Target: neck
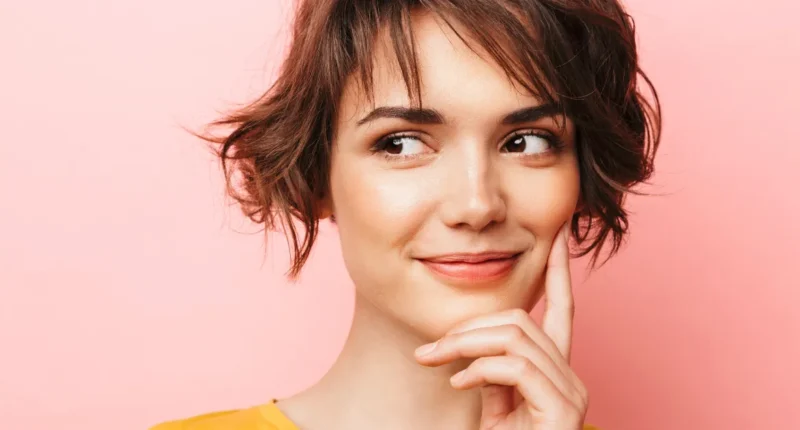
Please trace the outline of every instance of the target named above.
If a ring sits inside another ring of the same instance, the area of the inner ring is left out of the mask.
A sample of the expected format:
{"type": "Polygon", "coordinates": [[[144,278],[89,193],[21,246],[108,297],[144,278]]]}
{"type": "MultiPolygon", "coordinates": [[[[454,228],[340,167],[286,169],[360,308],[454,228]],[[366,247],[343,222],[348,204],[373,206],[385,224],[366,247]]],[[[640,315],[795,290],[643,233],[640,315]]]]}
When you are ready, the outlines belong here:
{"type": "Polygon", "coordinates": [[[480,396],[478,390],[461,391],[453,389],[448,382],[451,376],[467,365],[462,362],[430,369],[417,363],[413,354],[415,348],[427,342],[408,327],[388,317],[357,295],[353,325],[343,350],[333,367],[314,387],[290,399],[281,402],[283,410],[303,429],[370,429],[379,428],[387,430],[415,428],[424,429],[476,429],[480,415],[480,396]]]}

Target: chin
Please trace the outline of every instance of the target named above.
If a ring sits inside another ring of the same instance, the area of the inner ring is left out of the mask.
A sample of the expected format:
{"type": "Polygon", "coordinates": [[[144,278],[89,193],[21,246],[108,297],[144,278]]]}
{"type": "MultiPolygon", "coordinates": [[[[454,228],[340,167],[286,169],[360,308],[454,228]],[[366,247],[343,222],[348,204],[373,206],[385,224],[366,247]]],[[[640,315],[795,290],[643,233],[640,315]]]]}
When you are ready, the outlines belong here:
{"type": "Polygon", "coordinates": [[[529,255],[507,276],[500,279],[487,279],[471,280],[446,278],[433,273],[424,264],[406,261],[396,265],[390,264],[381,266],[381,271],[376,271],[374,266],[355,265],[350,272],[362,300],[371,303],[371,307],[426,341],[435,341],[459,324],[479,316],[516,308],[530,310],[540,294],[544,260],[529,255]]]}
{"type": "Polygon", "coordinates": [[[403,309],[394,308],[395,315],[421,337],[429,341],[437,340],[462,322],[484,315],[516,308],[531,310],[540,291],[537,281],[522,283],[518,281],[481,288],[462,289],[436,282],[429,282],[416,285],[426,285],[427,294],[420,294],[417,300],[408,299],[406,303],[413,303],[413,305],[403,309]]]}

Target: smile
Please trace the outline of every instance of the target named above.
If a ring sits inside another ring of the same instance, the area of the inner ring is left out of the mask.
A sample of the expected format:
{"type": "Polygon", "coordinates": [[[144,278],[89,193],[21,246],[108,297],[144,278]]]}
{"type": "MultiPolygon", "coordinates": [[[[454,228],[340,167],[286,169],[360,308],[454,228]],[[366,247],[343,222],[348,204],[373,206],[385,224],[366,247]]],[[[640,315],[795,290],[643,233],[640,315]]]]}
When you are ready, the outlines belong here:
{"type": "Polygon", "coordinates": [[[500,280],[508,275],[513,270],[522,252],[487,252],[474,254],[453,254],[434,257],[417,259],[436,275],[445,279],[460,282],[484,282],[500,280]]]}

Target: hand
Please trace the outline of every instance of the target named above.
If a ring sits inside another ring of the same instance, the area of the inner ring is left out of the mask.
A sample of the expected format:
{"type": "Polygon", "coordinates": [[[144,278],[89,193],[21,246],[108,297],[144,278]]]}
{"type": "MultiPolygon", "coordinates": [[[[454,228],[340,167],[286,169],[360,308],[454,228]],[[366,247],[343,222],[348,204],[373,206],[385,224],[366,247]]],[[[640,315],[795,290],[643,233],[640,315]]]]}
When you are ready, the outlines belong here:
{"type": "Polygon", "coordinates": [[[569,366],[574,307],[569,270],[568,231],[566,225],[555,239],[548,260],[545,277],[545,291],[546,305],[542,328],[538,327],[527,310],[517,309],[479,317],[459,325],[433,344],[425,345],[417,349],[417,360],[425,366],[438,366],[464,358],[476,358],[468,367],[451,378],[451,385],[458,390],[481,387],[482,401],[481,430],[581,430],[588,405],[587,390],[569,366]]]}

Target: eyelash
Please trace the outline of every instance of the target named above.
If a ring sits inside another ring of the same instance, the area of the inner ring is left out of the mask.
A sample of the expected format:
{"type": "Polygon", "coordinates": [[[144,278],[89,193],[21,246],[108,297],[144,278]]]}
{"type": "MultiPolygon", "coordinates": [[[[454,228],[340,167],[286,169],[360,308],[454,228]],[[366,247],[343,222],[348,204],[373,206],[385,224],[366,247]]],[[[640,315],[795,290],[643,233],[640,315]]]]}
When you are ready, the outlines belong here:
{"type": "MultiPolygon", "coordinates": [[[[558,153],[564,148],[565,142],[560,138],[552,133],[540,130],[534,130],[530,129],[528,130],[524,130],[516,131],[513,133],[504,141],[503,146],[511,140],[518,137],[525,136],[535,136],[544,139],[550,145],[549,151],[553,153],[558,153]]],[[[519,155],[523,157],[534,157],[532,158],[540,157],[545,154],[534,154],[532,155],[519,155]]]]}
{"type": "MultiPolygon", "coordinates": [[[[393,140],[408,137],[419,139],[417,134],[405,132],[393,134],[381,138],[369,149],[374,153],[381,153],[382,157],[390,161],[405,161],[423,156],[426,154],[397,155],[384,152],[386,145],[393,140]]],[[[503,146],[513,139],[518,137],[531,135],[545,139],[549,144],[551,153],[558,153],[564,148],[565,144],[563,140],[549,132],[545,132],[540,130],[530,130],[524,130],[516,131],[507,137],[503,142],[503,146]]],[[[515,155],[518,157],[531,158],[539,158],[546,154],[524,154],[520,155],[515,155]]]]}
{"type": "Polygon", "coordinates": [[[387,146],[392,140],[407,137],[415,138],[421,140],[417,134],[405,132],[407,133],[400,133],[392,134],[381,138],[369,149],[374,153],[381,153],[382,157],[390,161],[400,161],[412,159],[419,157],[424,154],[399,155],[389,154],[388,152],[384,152],[387,146]]]}

